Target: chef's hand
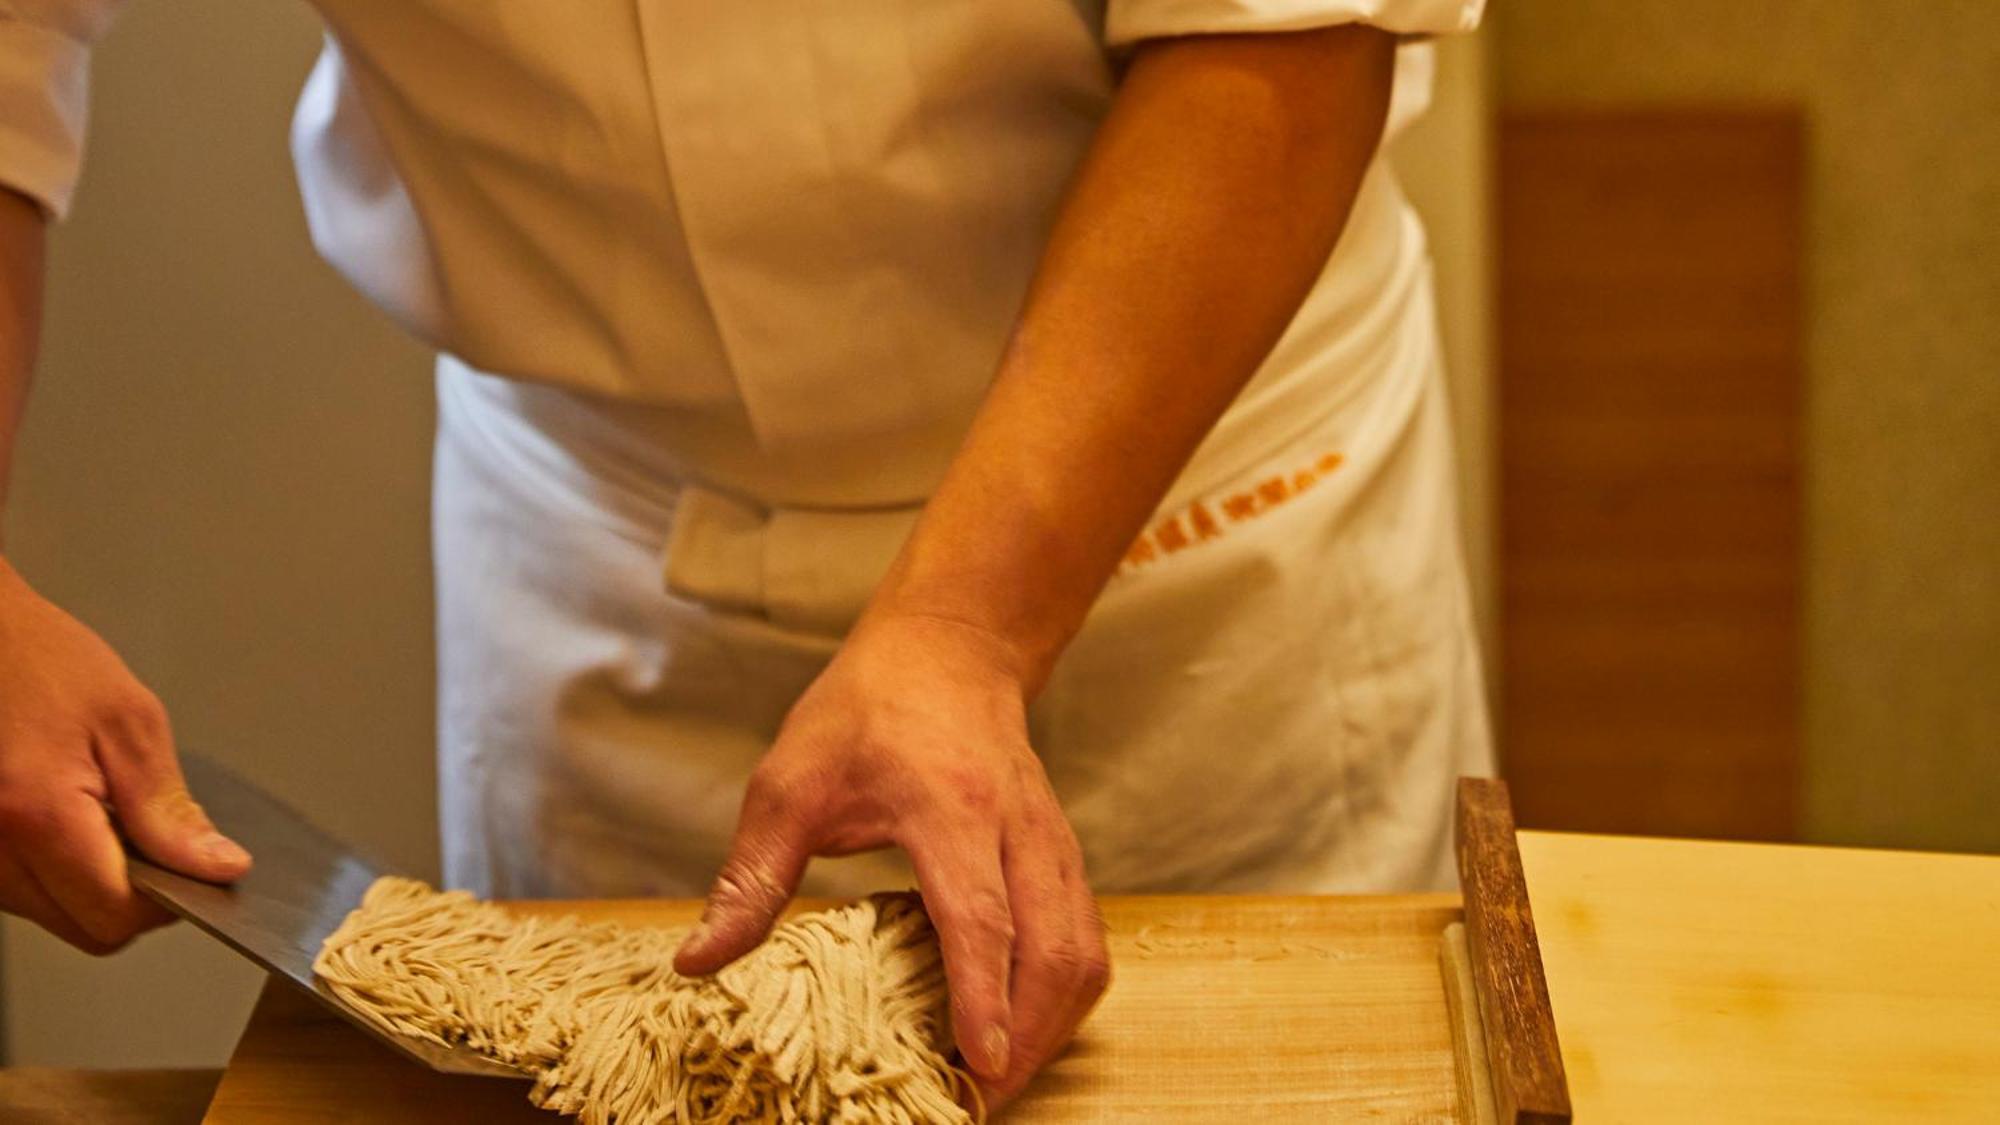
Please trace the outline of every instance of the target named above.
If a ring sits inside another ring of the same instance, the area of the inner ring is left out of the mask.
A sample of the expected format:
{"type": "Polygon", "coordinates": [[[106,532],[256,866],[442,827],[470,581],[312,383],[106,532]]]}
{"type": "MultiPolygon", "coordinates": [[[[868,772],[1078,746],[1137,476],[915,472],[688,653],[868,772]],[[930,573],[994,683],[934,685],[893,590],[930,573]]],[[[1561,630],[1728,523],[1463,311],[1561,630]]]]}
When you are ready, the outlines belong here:
{"type": "Polygon", "coordinates": [[[928,913],[938,932],[950,988],[955,1040],[991,1103],[1004,1103],[1062,1048],[1108,984],[1109,964],[1102,923],[1087,883],[1079,846],[1026,735],[1024,690],[991,636],[962,625],[929,618],[904,617],[864,622],[792,710],[775,743],[751,777],[735,840],[698,926],[675,957],[678,972],[711,973],[761,943],[798,884],[808,859],[900,845],[912,858],[928,913]]]}
{"type": "Polygon", "coordinates": [[[242,848],[220,835],[186,790],[163,707],[98,635],[32,590],[5,559],[0,557],[0,909],[28,918],[76,947],[99,955],[113,951],[144,931],[172,920],[167,912],[132,889],[124,852],[112,818],[144,855],[186,875],[217,882],[233,881],[249,870],[250,858],[242,848]]]}

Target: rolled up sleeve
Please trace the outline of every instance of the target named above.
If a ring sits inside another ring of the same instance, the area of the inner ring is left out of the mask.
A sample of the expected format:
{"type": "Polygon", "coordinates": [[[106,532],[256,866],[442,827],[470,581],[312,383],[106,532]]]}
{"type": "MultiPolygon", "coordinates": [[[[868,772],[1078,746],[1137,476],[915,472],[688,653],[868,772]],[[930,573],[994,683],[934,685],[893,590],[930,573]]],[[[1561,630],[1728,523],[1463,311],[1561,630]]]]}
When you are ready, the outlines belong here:
{"type": "Polygon", "coordinates": [[[80,169],[87,112],[90,47],[108,26],[119,0],[0,0],[0,183],[37,201],[53,217],[67,214],[80,169]]]}
{"type": "Polygon", "coordinates": [[[1145,39],[1194,34],[1280,32],[1358,23],[1406,36],[1432,36],[1473,30],[1479,23],[1485,0],[1109,0],[1106,8],[1105,35],[1108,47],[1121,48],[1145,39]]]}

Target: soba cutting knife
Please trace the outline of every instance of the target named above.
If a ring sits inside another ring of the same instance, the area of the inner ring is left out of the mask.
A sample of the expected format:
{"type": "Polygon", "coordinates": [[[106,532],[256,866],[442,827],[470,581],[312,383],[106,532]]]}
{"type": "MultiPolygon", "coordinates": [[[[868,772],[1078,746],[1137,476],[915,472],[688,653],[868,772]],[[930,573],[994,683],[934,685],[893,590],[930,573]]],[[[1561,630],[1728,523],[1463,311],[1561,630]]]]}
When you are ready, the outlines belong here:
{"type": "Polygon", "coordinates": [[[311,966],[323,941],[355,907],[383,869],[307,821],[303,816],[223,766],[194,754],[182,753],[182,764],[191,791],[220,829],[253,853],[254,867],[234,885],[216,885],[174,873],[135,855],[129,858],[131,880],[137,889],[272,973],[291,982],[367,1034],[414,1061],[445,1073],[524,1078],[525,1073],[462,1047],[446,1047],[385,1032],[354,1013],[317,979],[311,966]]]}

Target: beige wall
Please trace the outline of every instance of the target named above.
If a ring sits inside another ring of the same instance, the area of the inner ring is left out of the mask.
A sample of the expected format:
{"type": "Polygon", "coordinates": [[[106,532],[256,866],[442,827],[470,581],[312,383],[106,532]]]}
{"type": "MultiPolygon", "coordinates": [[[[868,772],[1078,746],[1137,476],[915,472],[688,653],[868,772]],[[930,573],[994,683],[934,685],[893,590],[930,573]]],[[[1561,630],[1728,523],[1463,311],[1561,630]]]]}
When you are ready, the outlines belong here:
{"type": "MultiPolygon", "coordinates": [[[[236,763],[328,824],[422,871],[432,863],[430,608],[425,530],[430,399],[424,359],[311,256],[284,146],[289,108],[318,40],[305,6],[222,0],[217,3],[135,3],[99,56],[92,159],[74,219],[55,235],[47,343],[31,411],[8,544],[32,581],[104,632],[170,705],[180,741],[236,763]]],[[[8,1042],[15,1063],[217,1064],[239,1030],[258,976],[190,929],[154,936],[108,962],[94,962],[9,919],[0,963],[8,1042]]]]}
{"type": "Polygon", "coordinates": [[[2000,515],[2000,4],[1979,0],[1886,4],[1874,0],[1507,0],[1497,5],[1496,63],[1505,106],[1591,102],[1788,101],[1806,106],[1809,131],[1807,305],[1805,708],[1807,830],[1814,839],[1900,846],[2000,850],[2000,515]]]}
{"type": "MultiPolygon", "coordinates": [[[[430,611],[425,532],[430,394],[424,358],[318,263],[306,241],[283,138],[291,103],[318,41],[308,9],[239,0],[173,5],[136,3],[98,56],[91,163],[75,217],[55,237],[49,330],[10,526],[10,545],[31,580],[104,632],[172,707],[180,740],[230,761],[336,830],[421,873],[433,868],[430,611]]],[[[218,1065],[234,1042],[259,976],[186,927],[150,937],[110,961],[92,961],[9,919],[0,934],[0,977],[11,1062],[62,1065],[218,1065]]],[[[1411,191],[1432,225],[1457,413],[1473,450],[1465,465],[1475,559],[1485,559],[1484,177],[1481,49],[1469,43],[1448,46],[1437,108],[1397,152],[1411,191]]]]}

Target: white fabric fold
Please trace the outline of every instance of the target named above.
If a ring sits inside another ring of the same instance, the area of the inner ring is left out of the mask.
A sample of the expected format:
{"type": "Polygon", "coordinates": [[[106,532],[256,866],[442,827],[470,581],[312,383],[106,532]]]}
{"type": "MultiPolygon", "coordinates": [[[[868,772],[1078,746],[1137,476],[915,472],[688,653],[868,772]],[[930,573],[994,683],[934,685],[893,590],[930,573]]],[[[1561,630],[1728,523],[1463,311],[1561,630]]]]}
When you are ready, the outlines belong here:
{"type": "Polygon", "coordinates": [[[1106,6],[1105,40],[1113,48],[1127,47],[1143,39],[1204,33],[1270,33],[1360,23],[1408,36],[1430,36],[1470,31],[1478,26],[1485,0],[1109,0],[1106,6]]]}

